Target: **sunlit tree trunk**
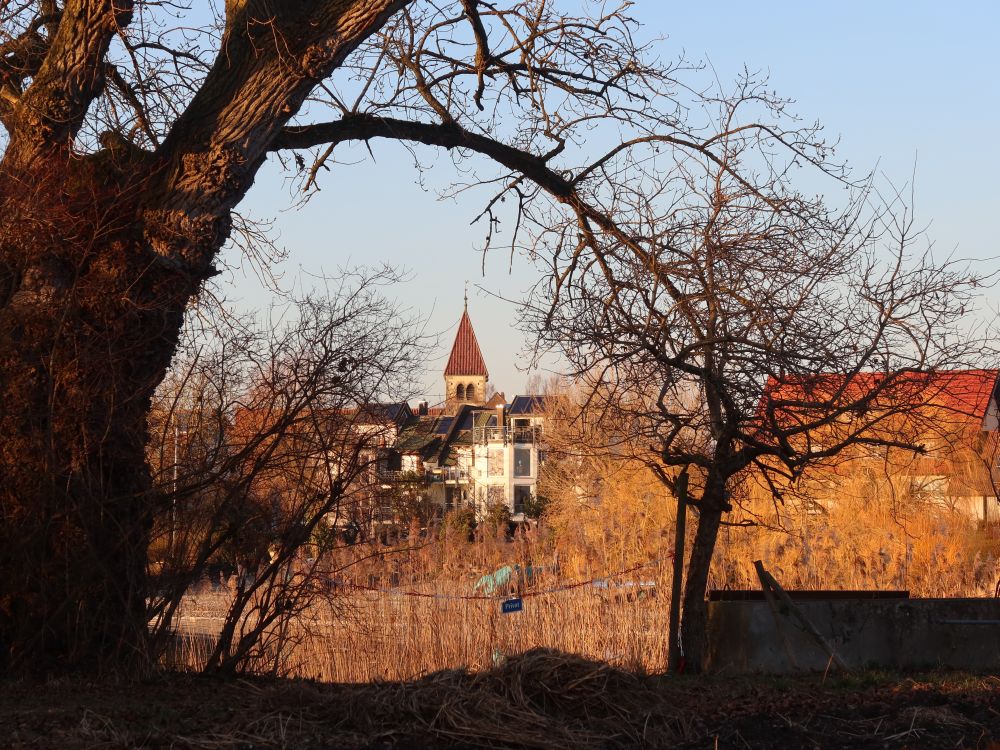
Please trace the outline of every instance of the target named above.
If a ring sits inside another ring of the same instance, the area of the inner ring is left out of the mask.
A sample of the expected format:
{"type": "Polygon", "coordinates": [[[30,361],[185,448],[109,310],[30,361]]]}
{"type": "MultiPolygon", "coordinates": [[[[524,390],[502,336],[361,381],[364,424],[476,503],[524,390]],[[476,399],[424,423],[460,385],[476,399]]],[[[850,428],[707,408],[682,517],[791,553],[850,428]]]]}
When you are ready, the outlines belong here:
{"type": "Polygon", "coordinates": [[[685,671],[695,673],[703,670],[708,651],[706,592],[709,574],[724,507],[724,493],[720,488],[705,492],[699,506],[696,531],[688,561],[687,573],[683,603],[682,630],[682,642],[685,671]]]}
{"type": "Polygon", "coordinates": [[[0,261],[8,271],[0,305],[0,505],[4,511],[0,530],[0,660],[16,671],[123,666],[141,662],[144,654],[145,563],[150,521],[154,507],[144,456],[146,416],[152,394],[170,362],[187,298],[197,280],[155,270],[149,248],[129,231],[134,209],[104,177],[98,183],[87,169],[55,159],[49,179],[38,179],[31,190],[9,173],[0,178],[6,227],[0,240],[0,261]]]}

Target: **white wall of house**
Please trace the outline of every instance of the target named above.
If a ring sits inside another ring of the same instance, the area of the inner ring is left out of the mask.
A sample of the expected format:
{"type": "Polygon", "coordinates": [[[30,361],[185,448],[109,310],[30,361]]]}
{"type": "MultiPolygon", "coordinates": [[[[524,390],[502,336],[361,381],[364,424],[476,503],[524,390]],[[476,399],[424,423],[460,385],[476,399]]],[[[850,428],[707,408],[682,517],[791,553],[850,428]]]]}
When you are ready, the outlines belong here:
{"type": "MultiPolygon", "coordinates": [[[[483,515],[490,505],[500,502],[505,503],[516,520],[523,520],[521,513],[521,503],[526,495],[536,495],[537,489],[541,443],[535,439],[519,441],[519,433],[508,420],[508,429],[504,436],[498,435],[486,442],[475,445],[471,476],[478,513],[483,515]]],[[[542,420],[539,416],[525,419],[525,436],[529,435],[531,427],[541,426],[542,420]]]]}

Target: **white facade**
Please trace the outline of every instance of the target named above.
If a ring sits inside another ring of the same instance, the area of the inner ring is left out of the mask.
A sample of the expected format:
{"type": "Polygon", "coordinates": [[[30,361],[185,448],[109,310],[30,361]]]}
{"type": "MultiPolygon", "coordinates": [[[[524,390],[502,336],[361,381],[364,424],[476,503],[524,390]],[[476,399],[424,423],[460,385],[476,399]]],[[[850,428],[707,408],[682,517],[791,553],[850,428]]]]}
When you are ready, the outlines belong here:
{"type": "MultiPolygon", "coordinates": [[[[397,444],[387,447],[387,463],[399,478],[412,482],[414,471],[425,484],[427,498],[439,504],[444,512],[463,506],[472,506],[480,518],[497,505],[506,505],[515,521],[525,520],[524,510],[530,499],[536,497],[539,469],[544,457],[542,442],[544,416],[541,396],[517,396],[507,404],[501,392],[486,399],[488,374],[466,305],[444,374],[446,398],[443,413],[431,414],[423,401],[401,427],[397,444]]],[[[391,480],[392,471],[387,471],[384,478],[391,480]]]]}
{"type": "Polygon", "coordinates": [[[490,424],[474,429],[472,451],[473,465],[472,478],[477,512],[483,514],[490,506],[500,503],[506,504],[515,520],[524,520],[525,501],[536,496],[540,464],[544,455],[542,444],[543,417],[536,415],[511,416],[498,409],[497,419],[490,424]],[[496,421],[500,421],[501,427],[496,427],[496,421]]]}
{"type": "MultiPolygon", "coordinates": [[[[480,518],[498,504],[506,505],[515,521],[523,520],[526,501],[536,496],[539,470],[544,459],[543,432],[544,416],[540,413],[541,398],[520,396],[510,403],[493,409],[463,404],[455,415],[415,416],[402,431],[393,468],[411,482],[414,472],[425,479],[427,496],[441,506],[443,513],[465,505],[473,507],[480,518]]],[[[394,472],[386,472],[387,479],[394,472]]]]}

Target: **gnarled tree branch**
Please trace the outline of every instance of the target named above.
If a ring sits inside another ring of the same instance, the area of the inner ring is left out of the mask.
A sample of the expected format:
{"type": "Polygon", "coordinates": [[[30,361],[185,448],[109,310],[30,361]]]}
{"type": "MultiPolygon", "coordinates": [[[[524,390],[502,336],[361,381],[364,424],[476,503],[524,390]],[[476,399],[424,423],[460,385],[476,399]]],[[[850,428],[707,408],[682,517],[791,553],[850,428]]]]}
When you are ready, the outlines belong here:
{"type": "Polygon", "coordinates": [[[27,167],[47,148],[68,145],[79,130],[91,103],[104,87],[104,59],[114,35],[130,22],[134,3],[130,0],[70,0],[65,6],[54,36],[31,84],[6,118],[11,133],[11,141],[4,155],[4,167],[27,167]]]}

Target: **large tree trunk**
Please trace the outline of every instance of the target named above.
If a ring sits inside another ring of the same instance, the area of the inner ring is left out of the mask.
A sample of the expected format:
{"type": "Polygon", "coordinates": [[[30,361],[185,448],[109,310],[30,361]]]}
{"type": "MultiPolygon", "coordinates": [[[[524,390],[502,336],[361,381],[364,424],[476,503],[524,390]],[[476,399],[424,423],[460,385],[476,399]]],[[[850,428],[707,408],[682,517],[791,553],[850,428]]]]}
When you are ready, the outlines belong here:
{"type": "Polygon", "coordinates": [[[0,671],[124,667],[145,657],[145,565],[154,502],[144,459],[145,421],[153,392],[165,373],[177,341],[186,304],[213,271],[212,261],[230,233],[232,208],[242,199],[282,128],[301,106],[308,93],[407,0],[327,0],[310,4],[245,0],[227,4],[227,25],[219,55],[193,98],[154,152],[141,151],[120,133],[102,133],[99,154],[76,154],[73,143],[93,100],[103,87],[107,47],[132,16],[130,0],[68,0],[55,37],[27,92],[14,107],[0,109],[10,136],[0,167],[0,465],[0,671]]]}
{"type": "Polygon", "coordinates": [[[144,456],[146,417],[152,393],[166,372],[179,332],[185,303],[199,280],[159,271],[134,229],[135,206],[120,196],[130,194],[91,167],[65,160],[48,177],[27,183],[8,173],[0,177],[0,207],[5,219],[0,241],[0,537],[0,669],[17,672],[128,667],[142,661],[146,652],[145,593],[146,550],[154,505],[144,456]]]}
{"type": "Polygon", "coordinates": [[[723,488],[712,490],[707,488],[699,507],[698,523],[689,559],[683,604],[682,639],[685,672],[700,673],[704,667],[707,654],[707,612],[706,591],[711,563],[725,505],[723,488]]]}

